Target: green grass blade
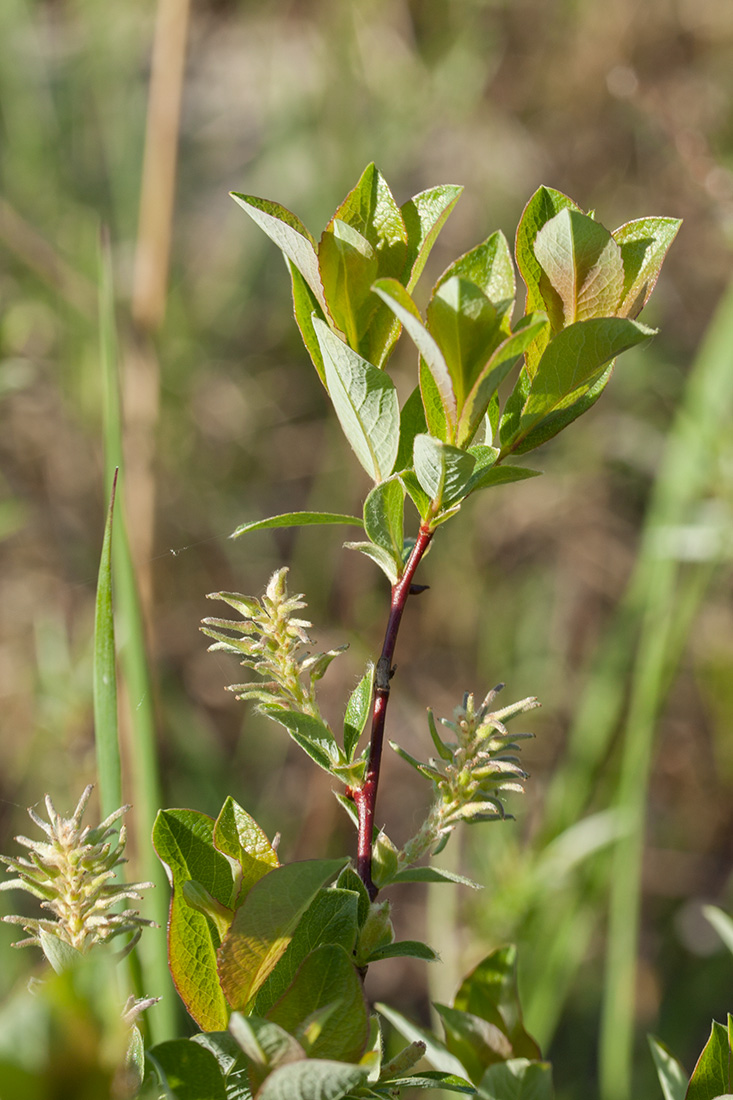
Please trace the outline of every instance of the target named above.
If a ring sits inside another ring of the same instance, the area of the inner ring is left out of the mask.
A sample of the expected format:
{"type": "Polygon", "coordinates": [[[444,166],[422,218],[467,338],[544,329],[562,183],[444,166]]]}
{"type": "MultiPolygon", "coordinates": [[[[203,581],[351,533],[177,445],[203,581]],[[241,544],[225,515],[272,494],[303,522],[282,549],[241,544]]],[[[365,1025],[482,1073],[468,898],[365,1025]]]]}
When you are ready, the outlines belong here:
{"type": "Polygon", "coordinates": [[[93,683],[95,741],[101,813],[102,818],[106,818],[122,805],[121,763],[118,736],[115,636],[112,600],[112,575],[111,564],[113,519],[116,485],[116,475],[113,483],[106,523],[98,578],[95,609],[93,683]]]}
{"type": "Polygon", "coordinates": [[[152,1042],[162,1042],[175,1036],[176,997],[168,969],[165,929],[167,924],[169,889],[163,868],[155,856],[150,839],[156,814],[161,805],[152,686],[148,667],[143,620],[132,559],[124,519],[124,469],[122,461],[123,424],[119,392],[117,339],[110,245],[103,235],[99,261],[99,307],[100,359],[104,391],[103,420],[106,480],[112,484],[116,467],[121,470],[117,495],[117,514],[112,536],[112,546],[115,562],[114,582],[118,632],[122,640],[119,650],[122,678],[129,705],[131,781],[129,785],[132,823],[138,842],[137,878],[153,882],[155,886],[141,906],[144,915],[156,921],[161,930],[151,929],[143,936],[137,949],[142,967],[142,990],[146,996],[159,996],[163,998],[148,1015],[152,1042]]]}

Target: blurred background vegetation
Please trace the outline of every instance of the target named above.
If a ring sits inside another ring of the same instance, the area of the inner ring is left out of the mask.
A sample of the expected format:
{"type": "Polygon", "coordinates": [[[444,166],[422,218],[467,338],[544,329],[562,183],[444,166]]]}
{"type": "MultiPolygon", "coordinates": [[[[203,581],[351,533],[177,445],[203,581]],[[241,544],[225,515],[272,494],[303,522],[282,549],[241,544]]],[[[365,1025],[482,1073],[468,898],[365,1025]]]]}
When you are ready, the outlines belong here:
{"type": "MultiPolygon", "coordinates": [[[[625,355],[599,406],[536,456],[545,477],[482,495],[439,537],[420,577],[432,590],[411,605],[401,638],[390,722],[408,749],[425,751],[424,706],[448,717],[466,689],[482,693],[501,679],[512,699],[534,694],[544,702],[524,757],[532,778],[515,822],[478,829],[442,857],[488,884],[479,896],[397,894],[399,932],[426,933],[445,958],[439,976],[397,961],[373,969],[370,992],[426,1019],[428,998],[448,1000],[465,970],[506,939],[517,940],[528,1021],[554,1060],[560,1100],[577,1100],[596,1091],[599,1029],[620,1010],[635,1030],[638,1095],[657,1095],[643,1033],[654,1029],[691,1068],[714,1016],[733,1008],[733,965],[700,913],[705,901],[730,907],[733,846],[733,614],[730,565],[733,479],[733,298],[726,294],[733,238],[733,8],[729,0],[358,0],[158,0],[4,0],[0,7],[0,723],[0,851],[12,850],[27,807],[48,791],[63,812],[94,777],[91,678],[94,591],[105,509],[103,394],[97,301],[99,232],[109,233],[115,284],[124,421],[126,514],[148,639],[151,689],[132,688],[123,704],[128,799],[135,801],[137,712],[153,713],[163,802],[214,813],[229,792],[281,840],[286,858],[315,857],[353,843],[326,783],[272,727],[223,691],[238,675],[237,665],[207,651],[198,627],[212,589],[259,593],[273,569],[286,562],[293,590],[306,592],[319,643],[352,645],[324,681],[325,711],[335,720],[365,660],[380,645],[388,592],[376,568],[341,549],[338,531],[262,532],[232,543],[228,533],[247,520],[303,507],[356,511],[367,487],[332,417],[292,320],[288,280],[277,250],[227,197],[231,188],[274,198],[298,213],[316,236],[370,159],[384,172],[399,202],[437,182],[466,187],[422,279],[422,297],[446,263],[499,227],[511,238],[523,205],[541,182],[566,192],[610,228],[648,213],[685,218],[644,321],[662,328],[651,347],[625,355]],[[603,996],[638,949],[632,934],[637,877],[641,888],[641,930],[633,989],[603,996]]],[[[410,833],[424,792],[396,757],[386,761],[378,815],[398,843],[410,833]]],[[[30,965],[5,929],[0,982],[5,990],[30,965]]],[[[390,368],[406,394],[414,374],[413,348],[403,340],[390,368]]],[[[143,866],[149,844],[139,824],[133,845],[143,866]]]]}

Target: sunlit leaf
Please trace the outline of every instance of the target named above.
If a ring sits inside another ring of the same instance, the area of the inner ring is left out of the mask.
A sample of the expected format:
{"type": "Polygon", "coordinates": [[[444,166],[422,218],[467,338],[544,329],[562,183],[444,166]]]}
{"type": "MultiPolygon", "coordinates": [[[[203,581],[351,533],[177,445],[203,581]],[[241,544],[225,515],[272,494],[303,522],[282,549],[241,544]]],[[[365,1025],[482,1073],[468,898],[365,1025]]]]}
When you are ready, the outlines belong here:
{"type": "Polygon", "coordinates": [[[428,330],[440,348],[450,372],[459,415],[467,394],[481,370],[505,334],[500,327],[500,318],[492,304],[482,290],[473,283],[458,276],[453,276],[437,288],[428,306],[427,317],[428,330]]]}
{"type": "Polygon", "coordinates": [[[374,664],[370,661],[367,665],[366,671],[351,694],[346,709],[344,720],[344,751],[347,761],[351,761],[370,714],[374,671],[374,664]]]}
{"type": "Polygon", "coordinates": [[[713,1021],[711,1033],[693,1071],[684,1100],[708,1100],[730,1092],[731,1084],[731,1050],[728,1029],[720,1023],[713,1021]]]}
{"type": "Polygon", "coordinates": [[[393,469],[399,443],[399,405],[395,386],[386,374],[365,361],[347,346],[317,318],[314,322],[324,359],[329,392],[337,415],[347,438],[362,465],[375,482],[384,481],[393,469]]]}
{"type": "Polygon", "coordinates": [[[240,904],[253,884],[279,864],[277,856],[266,836],[251,816],[229,796],[225,801],[214,826],[213,843],[218,850],[238,863],[241,869],[241,878],[235,904],[240,904]]]}
{"type": "Polygon", "coordinates": [[[609,232],[599,223],[578,211],[566,207],[544,224],[535,237],[534,246],[535,255],[555,293],[544,303],[554,331],[591,317],[608,317],[616,314],[622,295],[624,283],[624,270],[620,248],[609,232]]]}
{"type": "Polygon", "coordinates": [[[665,1044],[650,1034],[648,1040],[662,1090],[665,1100],[685,1100],[688,1082],[687,1075],[681,1065],[673,1056],[665,1044]]]}
{"type": "Polygon", "coordinates": [[[400,208],[408,236],[408,248],[402,280],[408,291],[412,291],[422,272],[429,254],[442,227],[455,206],[463,190],[462,186],[442,185],[417,194],[400,208]]]}
{"type": "Polygon", "coordinates": [[[403,530],[405,490],[400,481],[394,477],[376,486],[368,495],[364,504],[364,528],[370,540],[388,552],[394,559],[398,572],[401,573],[404,534],[403,530]]]}
{"type": "Polygon", "coordinates": [[[468,453],[425,434],[415,437],[414,450],[415,473],[422,488],[434,503],[435,512],[446,508],[464,496],[475,464],[475,459],[468,453]]]}
{"type": "Polygon", "coordinates": [[[620,244],[624,269],[624,280],[623,297],[618,310],[620,316],[635,318],[646,303],[656,283],[665,256],[681,225],[679,219],[656,217],[648,217],[629,222],[613,232],[613,238],[620,244]]]}
{"type": "Polygon", "coordinates": [[[262,705],[261,710],[275,721],[284,726],[294,741],[322,768],[330,773],[334,763],[344,763],[341,752],[332,732],[325,723],[311,715],[291,710],[286,710],[278,706],[262,705]]]}
{"type": "Polygon", "coordinates": [[[240,525],[232,534],[230,538],[236,538],[243,534],[258,530],[320,525],[346,525],[362,527],[363,523],[361,518],[344,514],[302,511],[287,513],[240,525]]]}
{"type": "Polygon", "coordinates": [[[507,313],[514,301],[516,290],[514,271],[509,246],[502,231],[496,231],[486,240],[451,264],[441,276],[436,284],[435,291],[451,278],[457,276],[469,281],[481,289],[502,316],[502,326],[508,334],[509,317],[507,313]]]}

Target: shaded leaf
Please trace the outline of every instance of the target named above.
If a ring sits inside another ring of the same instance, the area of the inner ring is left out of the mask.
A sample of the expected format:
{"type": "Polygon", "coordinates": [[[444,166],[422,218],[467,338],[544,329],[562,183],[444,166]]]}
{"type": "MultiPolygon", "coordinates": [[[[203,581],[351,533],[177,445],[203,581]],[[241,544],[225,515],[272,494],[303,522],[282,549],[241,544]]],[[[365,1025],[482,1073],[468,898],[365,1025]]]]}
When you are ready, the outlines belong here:
{"type": "Polygon", "coordinates": [[[260,709],[275,721],[285,727],[292,738],[314,762],[330,774],[334,763],[344,763],[342,754],[332,732],[323,722],[311,715],[264,704],[260,709]]]}
{"type": "Polygon", "coordinates": [[[344,755],[350,763],[353,759],[355,750],[366,725],[370,712],[374,671],[374,664],[370,661],[363,676],[353,691],[348,701],[344,718],[344,755]]]}
{"type": "Polygon", "coordinates": [[[502,1019],[498,1016],[497,1022],[492,1022],[469,1013],[435,1002],[434,1007],[443,1021],[448,1049],[459,1059],[466,1069],[471,1080],[478,1086],[487,1067],[511,1058],[513,1051],[511,1042],[498,1025],[502,1019]]]}
{"type": "Polygon", "coordinates": [[[261,879],[252,887],[244,902],[237,910],[231,927],[218,952],[219,976],[222,988],[232,1009],[242,1009],[247,1005],[263,984],[290,944],[299,921],[321,888],[337,875],[344,865],[345,859],[296,862],[276,868],[261,879]]]}
{"type": "Polygon", "coordinates": [[[478,1100],[553,1100],[552,1066],[548,1063],[519,1058],[489,1067],[480,1084],[477,1095],[478,1100]]]}
{"type": "Polygon", "coordinates": [[[403,406],[400,415],[400,435],[398,451],[394,468],[395,472],[400,472],[412,465],[414,440],[415,436],[427,430],[426,418],[419,385],[412,392],[403,406]]]}
{"type": "Polygon", "coordinates": [[[341,1100],[352,1090],[364,1082],[368,1072],[366,1068],[339,1062],[311,1059],[306,1060],[279,1068],[270,1074],[257,1094],[256,1100],[341,1100]]]}
{"type": "Polygon", "coordinates": [[[427,961],[439,961],[439,956],[435,951],[422,941],[408,940],[394,942],[377,949],[369,954],[368,963],[380,961],[387,958],[404,957],[418,958],[427,961]]]}
{"type": "MultiPolygon", "coordinates": [[[[298,923],[289,945],[272,972],[257,994],[254,1010],[260,1015],[266,1015],[292,983],[299,968],[307,956],[318,947],[324,944],[338,945],[349,954],[353,951],[357,938],[359,922],[359,898],[351,888],[321,888],[298,923]]],[[[339,878],[347,872],[347,867],[339,878]]]]}
{"type": "Polygon", "coordinates": [[[731,1052],[728,1029],[714,1020],[711,1033],[694,1069],[685,1094],[685,1100],[711,1100],[730,1091],[730,1064],[731,1052]]]}
{"type": "Polygon", "coordinates": [[[392,586],[398,583],[399,577],[402,570],[402,563],[398,564],[390,553],[381,547],[369,542],[348,542],[343,544],[345,548],[355,550],[364,554],[375,562],[384,572],[392,586]]]}
{"type": "Polygon", "coordinates": [[[398,1078],[388,1078],[389,1084],[399,1088],[436,1089],[475,1096],[475,1089],[465,1078],[457,1075],[438,1072],[426,1071],[421,1073],[398,1078]]]}
{"type": "Polygon", "coordinates": [[[157,1045],[147,1052],[148,1061],[154,1066],[166,1091],[166,1097],[171,1096],[178,1100],[227,1100],[224,1079],[215,1056],[202,1046],[185,1039],[175,1039],[157,1045]]]}
{"type": "Polygon", "coordinates": [[[420,1041],[425,1043],[425,1057],[431,1063],[435,1070],[465,1079],[467,1075],[465,1069],[462,1064],[434,1034],[414,1023],[395,1009],[382,1003],[376,1003],[375,1008],[409,1042],[420,1041]]]}
{"type": "Polygon", "coordinates": [[[383,548],[394,560],[398,575],[402,573],[403,544],[404,540],[404,506],[405,490],[400,481],[394,477],[377,485],[368,495],[364,504],[364,528],[368,537],[374,544],[383,548]]]}
{"type": "Polygon", "coordinates": [[[346,336],[349,346],[356,352],[378,303],[371,291],[371,287],[378,273],[378,260],[375,250],[369,242],[356,228],[336,218],[329,225],[321,237],[318,254],[320,274],[330,314],[335,324],[346,336]]]}
{"type": "Polygon", "coordinates": [[[597,376],[586,386],[581,387],[578,397],[565,407],[558,409],[545,418],[533,429],[509,448],[512,454],[519,455],[527,453],[552,438],[593,406],[601,395],[609,381],[614,369],[614,360],[606,367],[601,369],[597,376]]]}
{"type": "Polygon", "coordinates": [[[449,883],[465,885],[477,890],[483,889],[482,885],[477,883],[470,879],[457,873],[432,866],[414,867],[401,870],[392,878],[391,885],[412,882],[435,883],[449,883]]]}
{"type": "Polygon", "coordinates": [[[493,951],[463,981],[454,1000],[454,1008],[495,1023],[497,1011],[504,1024],[504,1030],[511,1043],[514,1055],[536,1060],[540,1058],[540,1049],[524,1028],[516,978],[516,948],[512,945],[493,951]]]}
{"type": "Polygon", "coordinates": [[[481,289],[471,282],[458,276],[453,276],[437,288],[428,306],[427,315],[427,329],[439,346],[449,370],[459,416],[468,392],[490,356],[505,335],[500,326],[500,318],[495,308],[481,289]]]}
{"type": "Polygon", "coordinates": [[[217,1060],[225,1082],[227,1100],[253,1100],[248,1077],[248,1062],[242,1050],[229,1031],[217,1032],[199,1033],[191,1037],[191,1041],[197,1043],[212,1053],[217,1060]]]}
{"type": "Polygon", "coordinates": [[[541,475],[541,471],[518,466],[503,466],[497,467],[485,468],[473,475],[468,484],[467,494],[494,486],[516,482],[541,475]]]}
{"type": "MultiPolygon", "coordinates": [[[[513,304],[516,292],[514,269],[508,243],[502,231],[492,233],[489,238],[465,254],[449,266],[436,283],[435,291],[455,275],[469,281],[479,287],[501,314],[507,313],[507,307],[513,304]]],[[[502,321],[502,326],[508,334],[509,318],[507,314],[502,321]]]]}
{"type": "Polygon", "coordinates": [[[288,258],[287,263],[291,278],[294,316],[306,348],[325,388],[326,386],[325,369],[322,356],[313,325],[312,319],[314,314],[325,322],[327,319],[318,300],[295,265],[288,258]]]}
{"type": "Polygon", "coordinates": [[[357,1061],[365,1049],[369,1035],[369,1016],[361,979],[343,947],[323,944],[306,957],[289,988],[267,1014],[267,1018],[277,1023],[289,1033],[301,1039],[305,1025],[319,1011],[335,1003],[337,1007],[324,1021],[317,1036],[307,1050],[309,1057],[351,1062],[357,1061]]]}
{"type": "Polygon", "coordinates": [[[717,907],[711,905],[703,906],[703,914],[718,934],[725,946],[733,953],[733,920],[724,911],[717,907]]]}

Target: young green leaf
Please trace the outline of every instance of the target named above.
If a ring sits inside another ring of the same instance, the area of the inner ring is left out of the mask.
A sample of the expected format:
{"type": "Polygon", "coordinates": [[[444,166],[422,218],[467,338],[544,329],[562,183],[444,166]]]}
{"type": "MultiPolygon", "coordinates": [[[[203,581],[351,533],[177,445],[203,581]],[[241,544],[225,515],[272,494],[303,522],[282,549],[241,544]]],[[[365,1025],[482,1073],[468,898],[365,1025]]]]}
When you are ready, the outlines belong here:
{"type": "Polygon", "coordinates": [[[502,231],[498,231],[450,265],[438,280],[434,289],[434,293],[449,280],[456,276],[469,281],[483,291],[502,318],[502,327],[508,335],[509,330],[510,312],[516,293],[514,270],[509,246],[502,231]]]}
{"type": "MultiPolygon", "coordinates": [[[[509,448],[512,454],[522,455],[536,448],[553,437],[593,406],[601,395],[609,381],[614,369],[614,360],[607,367],[603,368],[593,381],[586,387],[580,387],[579,396],[573,398],[572,403],[556,410],[544,419],[524,437],[518,438],[509,448]]],[[[507,438],[512,439],[512,433],[507,430],[507,438]]]]}
{"type": "MultiPolygon", "coordinates": [[[[255,1015],[245,1016],[235,1011],[230,1019],[229,1030],[237,1044],[249,1060],[259,1069],[269,1070],[285,1064],[304,1059],[307,1053],[295,1037],[277,1024],[255,1015]]],[[[257,1074],[260,1079],[267,1074],[257,1074]]]]}
{"type": "Polygon", "coordinates": [[[404,404],[400,414],[400,433],[399,446],[394,468],[395,472],[399,473],[412,465],[414,439],[416,435],[427,431],[426,419],[419,385],[412,392],[404,404]]]}
{"type": "Polygon", "coordinates": [[[219,977],[222,990],[233,1009],[244,1009],[263,984],[287,949],[301,918],[322,887],[335,878],[347,861],[342,859],[298,862],[275,868],[256,883],[236,912],[232,925],[218,952],[219,977]]]}
{"type": "Polygon", "coordinates": [[[331,225],[337,219],[357,230],[369,243],[378,257],[380,275],[397,277],[404,269],[408,246],[408,234],[400,211],[384,178],[372,162],[367,166],[355,187],[347,196],[334,215],[331,225]]]}
{"type": "Polygon", "coordinates": [[[335,1002],[338,1008],[323,1023],[317,1036],[308,1049],[308,1057],[331,1059],[344,1062],[357,1062],[364,1050],[369,1036],[369,1015],[361,980],[351,960],[342,947],[334,945],[322,945],[314,950],[304,961],[290,987],[267,1014],[267,1018],[276,1023],[303,1042],[303,1030],[310,1018],[335,1002]]]}
{"type": "Polygon", "coordinates": [[[332,732],[323,722],[311,715],[265,704],[260,709],[271,718],[285,727],[292,738],[318,765],[330,774],[334,764],[346,762],[332,732]]]}
{"type": "Polygon", "coordinates": [[[413,469],[401,471],[400,478],[408,495],[413,502],[421,518],[425,521],[430,516],[431,506],[431,501],[429,497],[422,488],[413,469]]]}
{"type": "MultiPolygon", "coordinates": [[[[444,356],[435,340],[426,329],[418,310],[407,291],[395,279],[382,279],[375,283],[373,289],[394,312],[411,337],[431,374],[439,395],[440,402],[447,422],[452,429],[455,424],[457,413],[456,397],[450,372],[444,356]]],[[[426,405],[426,414],[430,423],[428,410],[426,405]]]]}
{"type": "Polygon", "coordinates": [[[407,255],[401,281],[409,292],[413,290],[423,270],[429,254],[439,233],[456,204],[463,190],[462,186],[442,185],[420,193],[401,206],[401,212],[408,236],[407,255]]]}
{"type": "Polygon", "coordinates": [[[685,1096],[685,1100],[709,1100],[731,1091],[731,1070],[730,1066],[731,1052],[728,1029],[720,1023],[713,1021],[711,1033],[694,1069],[685,1096]]]}
{"type": "Polygon", "coordinates": [[[381,888],[392,882],[398,870],[398,853],[394,844],[384,832],[380,831],[373,845],[373,856],[372,876],[374,883],[381,888]]]}
{"type": "Polygon", "coordinates": [[[353,691],[348,702],[344,718],[344,752],[346,759],[349,763],[353,760],[357,745],[369,718],[374,674],[374,664],[370,661],[363,676],[353,691]]]}
{"type": "Polygon", "coordinates": [[[548,327],[548,323],[544,315],[533,314],[523,318],[511,336],[500,344],[480,371],[467,394],[460,415],[457,428],[456,439],[459,447],[465,447],[474,437],[484,419],[490,403],[504,379],[534,341],[538,339],[548,327]]]}
{"type": "MultiPolygon", "coordinates": [[[[546,310],[546,300],[553,297],[554,293],[534,253],[534,242],[541,228],[564,208],[579,210],[576,204],[567,196],[558,191],[542,186],[533,195],[525,208],[517,229],[515,252],[517,265],[527,288],[527,297],[525,307],[527,313],[546,310]]],[[[527,351],[527,367],[531,377],[549,339],[549,330],[527,351]]]]}
{"type": "Polygon", "coordinates": [[[399,479],[393,477],[376,486],[368,495],[364,504],[364,527],[368,537],[373,543],[387,551],[394,560],[399,577],[402,571],[404,532],[404,506],[405,490],[399,479]]]}
{"type": "Polygon", "coordinates": [[[654,1036],[648,1035],[648,1040],[662,1090],[665,1100],[685,1100],[688,1082],[687,1075],[683,1068],[670,1052],[666,1045],[654,1036]]]}
{"type": "Polygon", "coordinates": [[[434,512],[438,512],[449,507],[464,496],[475,464],[475,459],[468,453],[425,434],[421,434],[415,437],[414,450],[415,474],[422,488],[431,499],[434,512]]]}
{"type": "Polygon", "coordinates": [[[257,1100],[341,1100],[366,1081],[368,1070],[364,1067],[341,1062],[313,1059],[308,1059],[280,1067],[270,1074],[257,1094],[257,1100]]]}
{"type": "Polygon", "coordinates": [[[397,585],[402,569],[402,562],[398,565],[393,556],[385,549],[370,542],[348,542],[343,544],[345,548],[360,552],[375,562],[384,572],[392,586],[397,585]]]}
{"type": "Polygon", "coordinates": [[[484,468],[476,472],[469,481],[466,495],[489,487],[516,482],[541,475],[541,471],[518,466],[503,466],[484,468]]]}
{"type": "Polygon", "coordinates": [[[501,327],[501,318],[483,291],[473,283],[458,276],[453,276],[437,288],[428,306],[426,326],[440,348],[450,373],[459,416],[468,393],[487,361],[506,334],[501,327]]]}
{"type": "Polygon", "coordinates": [[[434,1068],[438,1071],[466,1079],[468,1075],[462,1064],[433,1033],[417,1025],[393,1008],[382,1003],[378,1003],[374,1005],[378,1012],[389,1021],[396,1030],[406,1039],[410,1042],[416,1041],[425,1042],[425,1056],[434,1068]]]}
{"type": "Polygon", "coordinates": [[[330,314],[339,330],[345,334],[349,345],[354,351],[358,351],[362,337],[378,304],[370,288],[378,273],[379,266],[376,252],[370,243],[356,228],[336,218],[329,225],[322,235],[319,247],[319,269],[330,314]]]}
{"type": "Polygon", "coordinates": [[[509,1059],[513,1052],[511,1042],[498,1024],[481,1018],[469,1013],[434,1002],[434,1006],[444,1025],[447,1048],[459,1059],[466,1069],[471,1080],[476,1084],[480,1082],[486,1069],[491,1065],[509,1059]]]}
{"type": "Polygon", "coordinates": [[[420,941],[406,940],[397,941],[374,950],[366,960],[369,964],[389,958],[404,957],[416,958],[426,961],[439,961],[439,956],[432,948],[420,941]]]}
{"type": "Polygon", "coordinates": [[[343,514],[301,511],[288,513],[240,525],[232,534],[230,538],[236,538],[246,533],[259,530],[318,525],[347,525],[363,527],[363,521],[358,517],[343,514]]]}
{"type": "Polygon", "coordinates": [[[566,207],[544,224],[535,237],[534,252],[555,294],[547,297],[545,305],[554,332],[589,317],[609,317],[616,314],[623,293],[624,271],[620,246],[600,223],[578,211],[566,207]]]}
{"type": "Polygon", "coordinates": [[[121,764],[118,734],[115,638],[112,593],[112,531],[117,475],[116,470],[107,514],[98,576],[95,605],[93,687],[95,744],[100,791],[100,802],[103,819],[116,810],[122,803],[121,764]]]}
{"type": "Polygon", "coordinates": [[[241,869],[241,878],[235,904],[241,904],[249,890],[261,877],[279,864],[277,856],[266,836],[252,817],[229,796],[225,801],[214,826],[213,843],[218,850],[238,863],[241,869]]]}
{"type": "Polygon", "coordinates": [[[218,903],[228,908],[233,906],[235,888],[230,864],[226,857],[215,849],[213,842],[214,820],[194,810],[172,809],[159,811],[153,830],[153,844],[160,860],[166,866],[172,886],[168,932],[168,947],[170,971],[179,994],[189,1013],[203,1030],[221,1030],[226,1029],[229,1013],[217,976],[216,952],[219,945],[219,936],[211,922],[199,911],[187,904],[183,894],[183,883],[192,880],[198,881],[218,903]]]}
{"type": "MultiPolygon", "coordinates": [[[[443,442],[450,442],[455,432],[455,424],[449,420],[437,385],[434,376],[425,360],[420,355],[418,371],[419,388],[426,426],[428,433],[443,442]]],[[[409,458],[412,462],[412,451],[409,458]]]]}
{"type": "Polygon", "coordinates": [[[720,908],[710,905],[705,905],[703,908],[703,914],[718,934],[729,951],[733,952],[733,919],[720,908]]]}
{"type": "Polygon", "coordinates": [[[341,425],[348,440],[362,465],[376,483],[386,479],[393,469],[399,442],[399,405],[395,386],[387,375],[364,360],[347,346],[322,322],[315,318],[314,323],[325,364],[329,393],[341,425]]]}
{"type": "Polygon", "coordinates": [[[435,1071],[425,1071],[418,1074],[386,1079],[392,1088],[408,1088],[447,1091],[472,1096],[476,1095],[474,1087],[463,1077],[453,1074],[448,1074],[435,1071]]]}
{"type": "Polygon", "coordinates": [[[454,1000],[454,1008],[495,1023],[497,1011],[503,1023],[503,1029],[510,1041],[514,1055],[536,1060],[541,1057],[539,1047],[524,1028],[516,978],[516,962],[517,954],[515,946],[507,946],[491,953],[464,980],[454,1000]]]}
{"type": "Polygon", "coordinates": [[[319,272],[315,243],[309,232],[296,216],[277,202],[231,191],[231,196],[249,215],[281,250],[285,256],[297,268],[316,299],[324,315],[328,314],[319,272]]]}
{"type": "Polygon", "coordinates": [[[217,1060],[213,1054],[202,1046],[187,1039],[174,1039],[156,1045],[147,1052],[147,1059],[154,1069],[166,1097],[174,1097],[178,1100],[200,1100],[204,1097],[208,1100],[228,1100],[225,1083],[217,1060]]]}
{"type": "Polygon", "coordinates": [[[553,1100],[554,1096],[552,1077],[552,1066],[548,1063],[518,1058],[489,1067],[481,1081],[477,1094],[477,1100],[519,1100],[553,1100]]]}
{"type": "MultiPolygon", "coordinates": [[[[351,886],[320,889],[298,923],[289,946],[257,994],[255,1001],[255,1011],[260,1015],[266,1015],[289,987],[307,956],[322,944],[339,945],[349,956],[353,952],[358,935],[360,898],[351,886]]],[[[339,883],[348,870],[348,866],[339,877],[339,883]]]]}
{"type": "Polygon", "coordinates": [[[484,889],[481,885],[468,878],[453,872],[432,866],[426,867],[412,867],[401,870],[392,877],[391,884],[416,882],[427,883],[448,883],[464,885],[477,890],[484,889]]]}
{"type": "MultiPolygon", "coordinates": [[[[591,319],[574,323],[556,335],[546,349],[539,363],[520,417],[517,433],[511,443],[521,442],[534,427],[553,413],[570,405],[597,381],[602,367],[624,351],[652,337],[656,332],[637,322],[612,317],[591,319]]],[[[503,447],[502,453],[508,453],[509,447],[503,447]]]]}
{"type": "Polygon", "coordinates": [[[326,387],[325,369],[323,359],[314,329],[312,319],[314,314],[325,322],[327,319],[318,300],[299,271],[289,258],[287,262],[291,277],[294,316],[304,343],[324,387],[326,387]]]}
{"type": "Polygon", "coordinates": [[[623,296],[618,308],[618,315],[634,319],[646,303],[656,283],[665,256],[682,223],[676,218],[648,217],[627,223],[612,233],[613,237],[620,246],[624,268],[624,281],[623,296]]]}

